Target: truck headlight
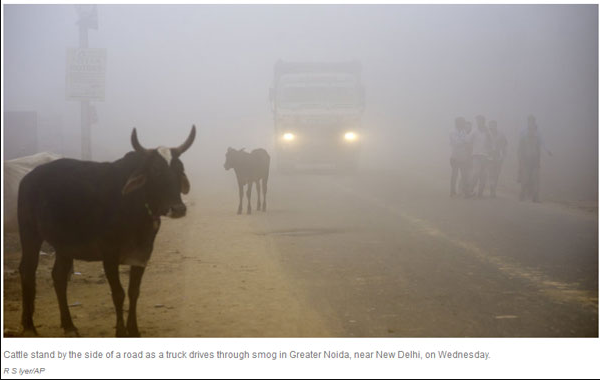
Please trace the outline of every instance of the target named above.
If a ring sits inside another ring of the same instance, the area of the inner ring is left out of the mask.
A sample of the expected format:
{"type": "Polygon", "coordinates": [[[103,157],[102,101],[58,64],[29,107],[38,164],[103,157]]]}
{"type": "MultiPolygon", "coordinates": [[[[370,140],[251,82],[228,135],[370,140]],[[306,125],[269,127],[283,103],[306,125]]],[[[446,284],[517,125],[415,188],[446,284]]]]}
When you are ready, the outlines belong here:
{"type": "Polygon", "coordinates": [[[358,137],[356,133],[352,132],[346,132],[344,136],[344,139],[349,142],[355,141],[358,137]]]}
{"type": "Polygon", "coordinates": [[[283,138],[286,141],[291,141],[295,139],[295,135],[291,133],[287,132],[289,133],[284,133],[283,138]]]}

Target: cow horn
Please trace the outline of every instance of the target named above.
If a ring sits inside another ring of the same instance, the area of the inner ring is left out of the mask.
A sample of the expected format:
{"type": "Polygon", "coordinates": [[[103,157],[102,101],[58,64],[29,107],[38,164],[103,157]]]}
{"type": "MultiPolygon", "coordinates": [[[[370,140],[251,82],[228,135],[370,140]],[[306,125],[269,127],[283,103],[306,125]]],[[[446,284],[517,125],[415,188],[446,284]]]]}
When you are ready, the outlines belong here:
{"type": "Polygon", "coordinates": [[[139,142],[137,135],[136,129],[134,128],[132,132],[131,139],[131,143],[135,151],[143,153],[147,152],[148,150],[143,147],[139,142]]]}
{"type": "Polygon", "coordinates": [[[186,140],[183,144],[176,148],[172,148],[172,154],[177,157],[184,153],[192,144],[195,138],[196,133],[196,129],[195,125],[193,125],[190,133],[186,140]]]}

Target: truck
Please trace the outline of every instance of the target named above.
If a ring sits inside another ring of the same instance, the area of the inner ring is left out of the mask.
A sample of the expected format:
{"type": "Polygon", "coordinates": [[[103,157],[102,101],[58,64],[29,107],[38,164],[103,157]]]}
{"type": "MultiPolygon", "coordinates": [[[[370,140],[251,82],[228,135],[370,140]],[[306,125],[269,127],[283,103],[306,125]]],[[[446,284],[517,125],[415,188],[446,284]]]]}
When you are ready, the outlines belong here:
{"type": "Polygon", "coordinates": [[[273,82],[269,92],[269,97],[274,120],[275,148],[277,166],[280,171],[287,172],[305,168],[320,168],[324,166],[341,171],[351,172],[357,170],[362,137],[361,120],[365,107],[365,90],[361,80],[362,67],[359,61],[335,62],[287,62],[279,60],[275,63],[273,82]]]}

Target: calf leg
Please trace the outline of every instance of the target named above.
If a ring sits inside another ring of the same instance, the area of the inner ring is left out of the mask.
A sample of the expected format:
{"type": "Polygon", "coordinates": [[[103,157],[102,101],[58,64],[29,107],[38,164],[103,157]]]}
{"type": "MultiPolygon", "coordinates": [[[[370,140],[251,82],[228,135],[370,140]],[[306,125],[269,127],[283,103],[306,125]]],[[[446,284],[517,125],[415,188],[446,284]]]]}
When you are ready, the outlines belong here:
{"type": "Polygon", "coordinates": [[[138,296],[139,296],[141,280],[144,273],[145,268],[137,266],[131,266],[130,273],[129,287],[128,291],[129,301],[129,312],[127,322],[127,331],[129,337],[140,337],[140,334],[138,330],[137,322],[136,309],[138,296]]]}
{"type": "Polygon", "coordinates": [[[242,212],[242,201],[244,198],[244,185],[238,183],[238,189],[240,197],[240,203],[238,206],[238,214],[239,216],[242,212]]]}
{"type": "Polygon", "coordinates": [[[262,206],[262,210],[263,212],[266,211],[266,206],[267,202],[266,202],[267,184],[267,179],[263,177],[262,182],[263,199],[262,206]]]}
{"type": "Polygon", "coordinates": [[[261,210],[261,191],[260,180],[258,180],[256,181],[257,195],[257,210],[261,210]]]}
{"type": "Polygon", "coordinates": [[[36,274],[39,258],[39,251],[43,240],[35,233],[21,226],[20,234],[22,249],[22,256],[19,268],[21,280],[22,294],[22,316],[23,336],[29,336],[38,335],[33,322],[33,318],[36,290],[36,274]]]}
{"type": "Polygon", "coordinates": [[[237,213],[238,215],[242,213],[242,209],[243,193],[243,184],[238,184],[239,190],[239,204],[237,213]]]}
{"type": "Polygon", "coordinates": [[[251,193],[253,185],[253,182],[249,181],[248,183],[247,192],[246,191],[248,204],[247,207],[247,214],[251,214],[251,193]]]}
{"type": "Polygon", "coordinates": [[[73,259],[61,256],[59,252],[56,253],[56,258],[52,272],[53,282],[59,305],[61,322],[61,326],[64,330],[66,336],[79,336],[77,329],[73,324],[68,305],[67,298],[67,283],[70,272],[73,265],[73,259]]]}
{"type": "Polygon", "coordinates": [[[106,276],[111,288],[112,297],[116,312],[116,337],[125,337],[127,332],[126,330],[123,317],[123,305],[125,294],[120,282],[117,262],[108,261],[104,261],[104,269],[106,276]]]}

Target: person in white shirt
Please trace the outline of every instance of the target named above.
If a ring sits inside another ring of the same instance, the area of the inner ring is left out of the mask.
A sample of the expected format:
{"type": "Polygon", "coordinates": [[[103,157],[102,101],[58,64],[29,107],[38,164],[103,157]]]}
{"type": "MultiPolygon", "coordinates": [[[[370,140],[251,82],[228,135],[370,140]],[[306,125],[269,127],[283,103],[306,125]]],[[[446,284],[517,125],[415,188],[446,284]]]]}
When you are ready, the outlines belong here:
{"type": "Polygon", "coordinates": [[[496,121],[489,121],[489,128],[491,140],[491,149],[492,147],[490,166],[489,165],[490,185],[490,194],[492,198],[496,198],[496,190],[500,174],[504,159],[506,157],[508,141],[507,140],[503,133],[498,130],[496,121]]]}
{"type": "Polygon", "coordinates": [[[473,196],[471,188],[472,174],[473,161],[472,157],[473,145],[473,130],[471,121],[466,121],[465,124],[466,146],[467,148],[467,161],[465,181],[465,189],[464,194],[465,198],[469,198],[473,196]]]}
{"type": "Polygon", "coordinates": [[[454,198],[457,194],[456,187],[457,179],[460,173],[460,192],[466,196],[468,180],[468,161],[470,157],[468,149],[468,145],[467,136],[465,128],[465,120],[462,116],[455,119],[455,127],[450,133],[450,137],[451,155],[450,159],[451,171],[451,187],[450,196],[454,198]]]}
{"type": "Polygon", "coordinates": [[[491,158],[491,139],[489,131],[486,126],[485,117],[481,115],[476,116],[477,128],[473,133],[472,139],[473,143],[472,158],[473,162],[472,166],[473,174],[471,185],[471,192],[475,192],[475,188],[477,185],[477,197],[481,198],[486,185],[491,158]]]}

